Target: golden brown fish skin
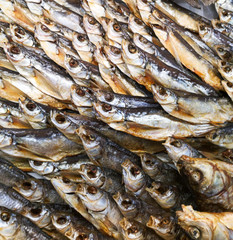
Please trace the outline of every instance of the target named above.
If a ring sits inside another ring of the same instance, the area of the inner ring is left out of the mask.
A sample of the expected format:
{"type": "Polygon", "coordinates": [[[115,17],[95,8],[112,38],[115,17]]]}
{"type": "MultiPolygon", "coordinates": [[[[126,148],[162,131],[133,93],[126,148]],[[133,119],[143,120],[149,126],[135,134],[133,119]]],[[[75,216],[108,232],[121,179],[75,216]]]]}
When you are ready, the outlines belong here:
{"type": "Polygon", "coordinates": [[[179,33],[171,29],[167,29],[161,22],[159,25],[152,25],[154,31],[156,35],[160,40],[169,52],[180,62],[186,67],[190,70],[195,73],[205,82],[217,90],[222,90],[223,88],[221,84],[221,79],[217,70],[209,62],[204,59],[183,39],[179,33]],[[176,51],[177,48],[180,51],[176,51]]]}
{"type": "Polygon", "coordinates": [[[160,103],[164,110],[173,116],[183,120],[191,123],[202,124],[212,124],[219,125],[223,124],[228,121],[232,121],[233,113],[233,106],[231,101],[227,98],[221,97],[203,96],[195,94],[189,94],[186,92],[171,91],[173,90],[157,85],[153,85],[152,88],[155,99],[160,103]],[[197,112],[196,109],[200,109],[197,112]]]}
{"type": "Polygon", "coordinates": [[[147,89],[147,90],[151,91],[151,86],[157,82],[158,83],[165,87],[172,88],[172,89],[181,90],[194,93],[199,93],[205,95],[210,95],[215,93],[208,84],[204,84],[201,80],[194,78],[189,74],[187,74],[176,68],[167,65],[162,61],[158,58],[153,55],[148,53],[137,47],[132,43],[124,39],[122,42],[122,55],[129,70],[131,74],[133,79],[140,84],[144,85],[147,89]]]}
{"type": "Polygon", "coordinates": [[[157,8],[165,14],[166,14],[178,24],[185,28],[190,30],[194,32],[198,32],[198,24],[203,22],[210,25],[210,21],[207,19],[199,15],[184,8],[169,0],[156,0],[155,3],[154,2],[156,8],[157,8]]]}
{"type": "Polygon", "coordinates": [[[205,202],[201,204],[205,207],[208,207],[208,204],[213,204],[227,210],[232,210],[233,208],[231,203],[232,189],[232,175],[233,165],[222,161],[216,160],[209,160],[205,158],[193,158],[186,156],[182,156],[178,161],[176,165],[178,170],[188,181],[190,186],[196,193],[198,197],[198,200],[205,199],[205,202]]]}
{"type": "Polygon", "coordinates": [[[4,14],[12,20],[24,28],[31,32],[35,31],[34,30],[34,25],[38,20],[39,22],[38,16],[37,16],[31,12],[29,10],[24,0],[19,0],[12,2],[9,0],[5,1],[0,3],[0,7],[4,14]]]}
{"type": "Polygon", "coordinates": [[[92,104],[98,114],[97,118],[105,122],[109,124],[108,125],[116,130],[123,131],[135,136],[156,141],[161,141],[165,140],[169,137],[173,136],[174,137],[181,138],[191,136],[200,136],[211,131],[217,127],[209,124],[201,124],[197,125],[187,123],[177,119],[171,116],[162,110],[160,106],[153,108],[138,108],[134,109],[120,108],[106,104],[106,103],[97,102],[92,104]]]}
{"type": "Polygon", "coordinates": [[[232,124],[230,124],[225,127],[221,128],[220,128],[207,134],[206,137],[206,138],[214,144],[218,145],[219,146],[224,147],[228,149],[233,149],[232,138],[233,137],[232,132],[233,129],[231,128],[233,127],[232,124]]]}
{"type": "Polygon", "coordinates": [[[229,62],[227,62],[223,60],[221,61],[219,61],[218,66],[218,71],[220,72],[224,79],[232,83],[233,83],[233,64],[229,62]]]}
{"type": "Polygon", "coordinates": [[[207,212],[201,212],[194,210],[192,206],[188,206],[182,205],[183,211],[177,211],[178,223],[185,231],[191,238],[196,239],[200,238],[203,239],[214,239],[212,238],[226,239],[230,240],[233,238],[232,233],[232,223],[230,220],[232,216],[232,213],[230,212],[213,213],[207,212]]]}
{"type": "Polygon", "coordinates": [[[217,67],[218,60],[220,59],[216,53],[198,36],[192,32],[184,28],[179,25],[165,14],[155,7],[153,11],[153,16],[165,25],[168,26],[178,32],[180,35],[198,54],[208,61],[215,67],[217,67]]]}

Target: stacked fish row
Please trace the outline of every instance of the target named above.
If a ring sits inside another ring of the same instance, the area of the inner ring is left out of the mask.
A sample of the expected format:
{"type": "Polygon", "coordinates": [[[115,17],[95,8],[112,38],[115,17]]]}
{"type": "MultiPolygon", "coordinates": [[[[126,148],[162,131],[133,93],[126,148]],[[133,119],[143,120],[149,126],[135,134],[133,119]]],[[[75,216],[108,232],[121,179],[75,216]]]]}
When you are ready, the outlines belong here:
{"type": "Polygon", "coordinates": [[[0,0],[0,127],[0,230],[1,239],[71,239],[75,240],[122,239],[152,240],[159,239],[232,239],[233,201],[232,197],[233,177],[232,153],[233,115],[233,53],[232,16],[233,6],[231,0],[220,0],[215,3],[219,18],[211,21],[180,7],[169,0],[93,0],[81,1],[59,0],[0,0]],[[37,173],[33,177],[27,171],[37,173]]]}

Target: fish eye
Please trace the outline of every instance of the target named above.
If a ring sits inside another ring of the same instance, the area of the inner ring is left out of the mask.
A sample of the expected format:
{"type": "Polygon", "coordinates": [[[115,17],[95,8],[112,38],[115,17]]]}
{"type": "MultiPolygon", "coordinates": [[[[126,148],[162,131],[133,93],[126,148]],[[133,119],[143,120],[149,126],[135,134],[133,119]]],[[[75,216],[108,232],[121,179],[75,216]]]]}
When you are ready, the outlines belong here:
{"type": "Polygon", "coordinates": [[[71,181],[66,177],[62,177],[62,181],[67,184],[69,184],[71,181]]]}
{"type": "Polygon", "coordinates": [[[91,90],[93,89],[87,89],[86,91],[89,95],[93,95],[95,93],[91,90]]]}
{"type": "Polygon", "coordinates": [[[165,96],[167,95],[166,91],[163,87],[159,86],[159,90],[158,91],[160,95],[165,96]]]}
{"type": "Polygon", "coordinates": [[[231,87],[232,89],[233,85],[231,82],[227,82],[227,85],[230,89],[231,87]]]}
{"type": "Polygon", "coordinates": [[[143,3],[147,4],[147,0],[142,0],[143,3]]]}
{"type": "Polygon", "coordinates": [[[153,26],[157,28],[158,29],[164,30],[163,29],[163,27],[161,25],[157,24],[153,24],[153,26]]]}
{"type": "Polygon", "coordinates": [[[164,225],[170,224],[168,223],[170,222],[169,219],[166,218],[164,219],[160,222],[164,225]]]}
{"type": "Polygon", "coordinates": [[[105,96],[105,100],[111,102],[114,98],[113,94],[109,93],[108,92],[105,96]]]}
{"type": "Polygon", "coordinates": [[[21,52],[20,48],[16,46],[12,46],[10,49],[10,52],[14,54],[18,54],[17,55],[21,53],[21,52]]]}
{"type": "Polygon", "coordinates": [[[27,182],[23,182],[22,187],[24,190],[29,190],[33,187],[32,186],[31,182],[25,181],[27,182]]]}
{"type": "Polygon", "coordinates": [[[227,16],[229,15],[227,11],[223,10],[222,13],[222,15],[226,17],[227,16]]]}
{"type": "Polygon", "coordinates": [[[190,227],[188,233],[189,231],[190,236],[194,239],[199,239],[201,237],[201,233],[199,229],[195,227],[190,227]]]}
{"type": "Polygon", "coordinates": [[[217,28],[221,28],[222,26],[222,24],[221,23],[217,23],[215,24],[217,28]]]}
{"type": "Polygon", "coordinates": [[[87,189],[88,193],[92,194],[96,194],[97,193],[97,189],[93,186],[88,186],[87,189]]]}
{"type": "Polygon", "coordinates": [[[112,110],[112,106],[108,104],[104,104],[102,105],[103,111],[107,112],[112,110]]]}
{"type": "Polygon", "coordinates": [[[36,108],[36,104],[32,102],[30,102],[26,104],[27,109],[30,111],[34,111],[36,108]]]}
{"type": "Polygon", "coordinates": [[[133,205],[132,204],[132,201],[129,199],[127,198],[123,200],[122,203],[122,204],[126,209],[130,207],[129,206],[133,205]]]}
{"type": "Polygon", "coordinates": [[[220,47],[216,49],[221,53],[224,52],[224,49],[220,47]]]}
{"type": "Polygon", "coordinates": [[[202,31],[206,30],[206,26],[204,25],[200,25],[200,30],[202,31]]]}
{"type": "Polygon", "coordinates": [[[136,167],[132,166],[134,167],[131,167],[130,172],[135,176],[139,175],[140,174],[140,170],[136,167]]]}
{"type": "Polygon", "coordinates": [[[18,27],[15,29],[15,35],[19,38],[21,38],[21,35],[25,35],[25,31],[22,29],[18,27]]]}
{"type": "Polygon", "coordinates": [[[50,31],[49,28],[44,25],[41,25],[41,30],[45,32],[49,32],[50,31]]]}
{"type": "Polygon", "coordinates": [[[130,53],[136,53],[137,50],[135,46],[131,44],[129,44],[128,49],[130,53]]]}
{"type": "Polygon", "coordinates": [[[195,182],[200,182],[202,180],[203,176],[203,175],[200,171],[196,170],[197,171],[193,171],[191,174],[192,178],[195,182]]]}
{"type": "Polygon", "coordinates": [[[152,166],[153,164],[154,163],[150,160],[146,160],[145,163],[147,166],[152,166]]]}
{"type": "Polygon", "coordinates": [[[142,36],[140,35],[139,37],[139,41],[145,44],[149,43],[148,42],[148,40],[142,36]]]}
{"type": "Polygon", "coordinates": [[[128,233],[129,234],[135,234],[135,233],[139,232],[138,228],[135,226],[130,227],[127,231],[128,233]]]}
{"type": "Polygon", "coordinates": [[[135,21],[138,25],[143,25],[143,22],[138,18],[136,18],[135,21]]]}
{"type": "Polygon", "coordinates": [[[172,142],[171,141],[171,145],[176,146],[174,147],[180,148],[182,145],[180,141],[176,140],[172,142]]]}
{"type": "Polygon", "coordinates": [[[86,39],[86,37],[82,35],[78,35],[77,38],[80,42],[84,42],[86,39]]]}
{"type": "Polygon", "coordinates": [[[63,115],[59,114],[55,117],[55,120],[60,124],[64,123],[66,120],[66,119],[63,115]]]}
{"type": "Polygon", "coordinates": [[[7,212],[2,212],[1,215],[1,219],[5,222],[9,221],[10,217],[10,214],[7,212]]]}
{"type": "Polygon", "coordinates": [[[221,66],[224,66],[228,63],[226,61],[221,61],[221,66]]]}
{"type": "Polygon", "coordinates": [[[218,138],[216,137],[218,136],[217,133],[215,133],[212,135],[212,139],[218,138]]]}
{"type": "Polygon", "coordinates": [[[86,234],[82,234],[80,235],[75,239],[78,240],[88,240],[88,236],[86,234]]]}
{"type": "Polygon", "coordinates": [[[50,19],[46,18],[44,18],[44,22],[47,24],[50,24],[51,23],[50,19]]]}
{"type": "Polygon", "coordinates": [[[113,28],[116,32],[120,32],[121,30],[121,28],[119,24],[115,23],[114,25],[113,23],[113,28]]]}
{"type": "Polygon", "coordinates": [[[92,25],[94,25],[96,22],[95,18],[90,16],[88,19],[88,22],[92,25]]]}
{"type": "Polygon", "coordinates": [[[101,176],[100,180],[101,182],[105,182],[106,180],[107,179],[103,176],[101,176]]]}
{"type": "Polygon", "coordinates": [[[113,53],[117,54],[117,55],[121,53],[120,49],[113,46],[111,46],[110,49],[113,53]]]}
{"type": "Polygon", "coordinates": [[[71,58],[69,61],[69,64],[71,68],[74,68],[78,66],[78,62],[75,58],[71,58]]]}
{"type": "Polygon", "coordinates": [[[38,207],[40,208],[32,208],[30,211],[30,212],[33,216],[37,216],[41,214],[42,210],[42,208],[38,207]]]}
{"type": "Polygon", "coordinates": [[[77,88],[76,91],[77,95],[81,96],[81,97],[85,96],[85,91],[80,88],[77,88]]]}
{"type": "Polygon", "coordinates": [[[67,221],[67,218],[64,216],[60,217],[55,221],[60,225],[64,225],[67,221]]]}
{"type": "Polygon", "coordinates": [[[38,161],[34,161],[33,163],[35,166],[39,166],[43,165],[43,162],[38,161]]]}
{"type": "Polygon", "coordinates": [[[88,137],[90,141],[94,141],[95,140],[95,136],[93,135],[89,135],[88,137]]]}
{"type": "Polygon", "coordinates": [[[231,67],[227,66],[226,67],[225,66],[223,70],[225,71],[223,72],[229,73],[231,71],[231,67]]]}
{"type": "Polygon", "coordinates": [[[87,171],[87,176],[90,178],[96,178],[96,175],[97,171],[96,167],[93,167],[87,171]]]}

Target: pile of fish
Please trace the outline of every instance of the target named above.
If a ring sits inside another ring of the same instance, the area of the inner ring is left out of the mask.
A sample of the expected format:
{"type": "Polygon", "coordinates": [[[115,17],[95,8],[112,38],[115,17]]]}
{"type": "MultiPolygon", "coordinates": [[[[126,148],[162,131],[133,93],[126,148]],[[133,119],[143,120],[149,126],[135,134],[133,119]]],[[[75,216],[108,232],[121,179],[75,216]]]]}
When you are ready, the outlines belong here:
{"type": "Polygon", "coordinates": [[[112,239],[138,240],[233,239],[233,30],[233,0],[217,0],[214,5],[220,18],[210,20],[179,6],[170,0],[0,0],[0,239],[9,240],[67,240],[108,240],[112,239]]]}

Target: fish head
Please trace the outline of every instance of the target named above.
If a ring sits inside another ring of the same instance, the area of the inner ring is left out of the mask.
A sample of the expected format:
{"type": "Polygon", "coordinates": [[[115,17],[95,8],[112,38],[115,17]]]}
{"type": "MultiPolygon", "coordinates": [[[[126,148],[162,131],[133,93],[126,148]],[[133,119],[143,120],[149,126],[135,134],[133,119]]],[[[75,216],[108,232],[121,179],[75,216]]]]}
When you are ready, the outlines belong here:
{"type": "Polygon", "coordinates": [[[221,21],[216,19],[212,19],[211,22],[211,23],[214,28],[215,29],[216,29],[222,32],[223,30],[224,32],[224,27],[221,21]]]}
{"type": "Polygon", "coordinates": [[[219,18],[220,18],[222,22],[226,22],[228,23],[232,18],[232,13],[226,9],[220,8],[219,7],[218,15],[219,13],[219,18]]]}
{"type": "Polygon", "coordinates": [[[98,133],[93,129],[89,127],[85,126],[80,126],[76,131],[79,136],[81,139],[85,149],[88,149],[88,151],[93,150],[91,151],[97,152],[95,151],[99,152],[99,150],[102,140],[98,133]]]}
{"type": "Polygon", "coordinates": [[[155,176],[160,172],[159,165],[160,160],[159,160],[154,156],[151,155],[147,153],[140,155],[142,167],[144,171],[148,173],[148,172],[152,171],[154,176],[155,176]]]}
{"type": "Polygon", "coordinates": [[[11,135],[9,134],[3,133],[5,132],[0,132],[0,148],[6,147],[11,145],[12,143],[13,145],[13,139],[11,135]]]}
{"type": "Polygon", "coordinates": [[[79,107],[92,107],[92,100],[94,97],[94,90],[90,88],[85,87],[74,84],[71,87],[71,99],[74,104],[79,107]]]}
{"type": "Polygon", "coordinates": [[[81,78],[87,78],[86,74],[87,75],[88,74],[87,71],[84,66],[81,62],[80,60],[75,57],[71,55],[67,54],[66,53],[64,63],[67,70],[73,74],[79,74],[77,75],[81,78]]]}
{"type": "Polygon", "coordinates": [[[41,201],[39,200],[43,199],[43,187],[41,183],[38,179],[30,178],[28,179],[22,180],[18,182],[16,186],[14,186],[14,189],[20,193],[23,196],[27,199],[34,201],[41,201]]]}
{"type": "MultiPolygon", "coordinates": [[[[93,106],[98,115],[98,119],[99,118],[105,122],[119,122],[124,120],[124,117],[120,110],[116,107],[106,103],[104,103],[97,101],[98,102],[93,102],[93,106]]],[[[109,99],[108,96],[106,98],[110,100],[111,96],[111,93],[109,93],[109,99]]]]}
{"type": "Polygon", "coordinates": [[[170,90],[169,89],[157,84],[153,84],[155,85],[152,85],[152,92],[155,99],[157,101],[161,104],[164,105],[175,104],[176,106],[177,99],[176,95],[170,90]]]}
{"type": "MultiPolygon", "coordinates": [[[[215,44],[214,49],[219,57],[223,60],[227,62],[232,60],[233,55],[232,54],[231,50],[228,46],[222,45],[216,45],[215,44]]],[[[222,65],[221,67],[226,67],[222,65]]]]}
{"type": "Polygon", "coordinates": [[[140,29],[145,28],[145,24],[141,19],[137,18],[134,14],[130,14],[128,19],[128,23],[131,30],[136,33],[141,31],[140,30],[140,29]]]}
{"type": "Polygon", "coordinates": [[[55,40],[54,35],[53,37],[53,32],[51,31],[50,30],[47,26],[39,22],[37,24],[36,22],[35,29],[35,38],[39,40],[40,41],[45,41],[54,42],[55,40]]]}
{"type": "Polygon", "coordinates": [[[59,111],[55,109],[52,109],[50,112],[50,118],[51,122],[55,125],[55,127],[62,130],[66,130],[66,132],[70,132],[73,133],[75,131],[74,128],[76,129],[76,126],[73,126],[72,122],[67,115],[66,115],[59,111]]]}
{"type": "Polygon", "coordinates": [[[30,35],[21,27],[19,25],[15,24],[11,23],[13,24],[10,24],[10,31],[14,39],[18,42],[23,43],[28,46],[33,46],[34,43],[32,39],[30,39],[30,35]]]}
{"type": "Polygon", "coordinates": [[[150,54],[154,54],[155,52],[153,45],[148,39],[138,33],[134,33],[133,38],[133,40],[136,46],[142,49],[143,49],[150,54]]]}
{"type": "Polygon", "coordinates": [[[173,160],[176,163],[182,155],[189,155],[189,150],[186,143],[180,139],[176,139],[171,137],[169,137],[163,144],[165,147],[168,154],[173,160]]]}
{"type": "Polygon", "coordinates": [[[189,184],[193,189],[199,193],[203,194],[208,197],[217,195],[218,194],[224,190],[226,190],[226,185],[228,182],[226,173],[222,170],[220,168],[219,170],[217,165],[211,161],[207,159],[203,158],[193,158],[183,155],[179,160],[177,163],[177,167],[180,173],[188,179],[189,183],[189,184]]]}
{"type": "Polygon", "coordinates": [[[64,175],[56,175],[58,176],[54,176],[51,180],[51,181],[55,188],[56,188],[57,185],[59,189],[62,189],[62,192],[67,194],[74,193],[76,190],[77,184],[70,180],[68,176],[69,175],[62,176],[64,175]]]}
{"type": "Polygon", "coordinates": [[[200,34],[201,38],[208,39],[211,37],[212,31],[211,33],[211,28],[205,24],[203,23],[199,23],[198,26],[199,36],[200,34]]]}
{"type": "Polygon", "coordinates": [[[85,29],[87,33],[99,35],[103,36],[104,32],[101,25],[100,24],[94,17],[87,14],[84,14],[83,19],[83,24],[85,29]]]}
{"type": "Polygon", "coordinates": [[[115,19],[112,19],[108,22],[107,31],[108,38],[118,43],[119,44],[121,44],[123,37],[124,39],[124,34],[123,32],[124,30],[122,25],[115,19]]]}
{"type": "Polygon", "coordinates": [[[46,120],[46,117],[44,112],[41,107],[32,100],[28,98],[24,98],[26,99],[19,99],[18,104],[19,102],[19,107],[21,111],[27,118],[28,119],[31,121],[37,122],[41,122],[46,120]]]}
{"type": "Polygon", "coordinates": [[[233,83],[232,83],[228,81],[222,80],[224,81],[221,81],[222,84],[225,90],[228,94],[229,96],[233,96],[233,83]]]}
{"type": "Polygon", "coordinates": [[[87,183],[93,185],[93,184],[99,188],[101,188],[105,183],[107,179],[106,178],[103,172],[100,167],[96,166],[97,165],[88,164],[84,164],[80,166],[80,168],[79,172],[87,183]]]}
{"type": "Polygon", "coordinates": [[[74,33],[73,36],[72,41],[74,45],[77,50],[90,51],[90,46],[91,44],[87,35],[86,34],[78,33],[74,33]]]}
{"type": "Polygon", "coordinates": [[[145,57],[139,49],[135,44],[127,40],[123,39],[122,42],[122,55],[124,60],[126,64],[130,64],[135,66],[142,67],[143,69],[145,62],[145,57]]]}
{"type": "Polygon", "coordinates": [[[145,239],[144,233],[144,229],[142,228],[140,224],[135,221],[127,219],[128,218],[123,218],[119,223],[122,229],[123,234],[125,238],[125,239],[132,240],[134,239],[141,240],[145,239]]]}
{"type": "Polygon", "coordinates": [[[56,168],[52,163],[48,162],[37,161],[33,160],[29,160],[29,164],[30,166],[33,170],[34,171],[40,173],[41,175],[45,175],[50,174],[56,172],[56,168]]]}
{"type": "Polygon", "coordinates": [[[228,64],[224,61],[220,61],[219,66],[220,64],[220,71],[223,76],[227,79],[229,79],[230,77],[230,80],[233,76],[233,65],[228,64]]]}
{"type": "Polygon", "coordinates": [[[0,232],[1,236],[6,236],[4,237],[10,238],[14,236],[20,226],[19,225],[17,219],[16,214],[15,214],[6,208],[2,207],[0,207],[0,232]]]}
{"type": "Polygon", "coordinates": [[[91,210],[97,211],[101,211],[105,210],[108,206],[108,198],[106,197],[104,192],[94,186],[91,186],[87,184],[82,183],[78,183],[80,184],[77,184],[76,193],[80,198],[83,202],[84,201],[86,206],[91,210]]]}
{"type": "Polygon", "coordinates": [[[38,226],[42,227],[47,226],[49,225],[51,220],[50,216],[51,214],[49,210],[46,205],[47,204],[33,203],[31,205],[26,207],[25,210],[25,217],[29,218],[32,222],[36,223],[38,226]]]}
{"type": "Polygon", "coordinates": [[[173,236],[175,237],[176,235],[176,229],[177,231],[175,219],[170,215],[167,216],[161,215],[154,216],[156,215],[150,216],[149,220],[146,225],[150,228],[152,229],[160,236],[164,239],[170,239],[172,235],[173,236]]]}
{"type": "Polygon", "coordinates": [[[125,62],[123,61],[122,56],[122,52],[120,48],[114,46],[106,45],[105,47],[104,45],[104,50],[108,58],[112,63],[118,65],[116,64],[121,64],[125,62]]]}
{"type": "Polygon", "coordinates": [[[65,233],[71,225],[71,216],[66,213],[68,212],[57,211],[59,212],[53,212],[51,216],[52,222],[56,229],[58,229],[60,232],[65,233]]]}
{"type": "Polygon", "coordinates": [[[122,168],[122,173],[124,182],[126,186],[126,187],[134,189],[134,191],[136,191],[142,188],[145,184],[145,175],[143,171],[137,165],[133,163],[128,159],[127,159],[121,164],[122,168]]]}
{"type": "Polygon", "coordinates": [[[213,230],[214,232],[213,226],[214,228],[212,221],[204,216],[202,217],[201,213],[198,212],[193,209],[192,206],[186,206],[182,205],[182,211],[177,211],[178,223],[188,234],[191,238],[191,239],[202,240],[200,239],[205,239],[209,240],[213,239],[213,230]]]}
{"type": "Polygon", "coordinates": [[[137,200],[132,196],[126,193],[118,192],[112,197],[117,204],[120,210],[124,216],[127,216],[127,218],[132,218],[136,217],[141,206],[140,207],[137,200]]]}
{"type": "Polygon", "coordinates": [[[30,66],[31,62],[29,58],[27,58],[26,53],[21,46],[15,43],[8,43],[4,45],[4,50],[8,58],[14,65],[25,66],[27,67],[30,66]]]}
{"type": "Polygon", "coordinates": [[[175,186],[164,184],[166,183],[158,182],[153,182],[152,185],[152,187],[148,188],[146,188],[146,190],[156,201],[162,208],[166,209],[173,208],[177,203],[179,196],[180,193],[179,192],[176,188],[175,186]]]}

